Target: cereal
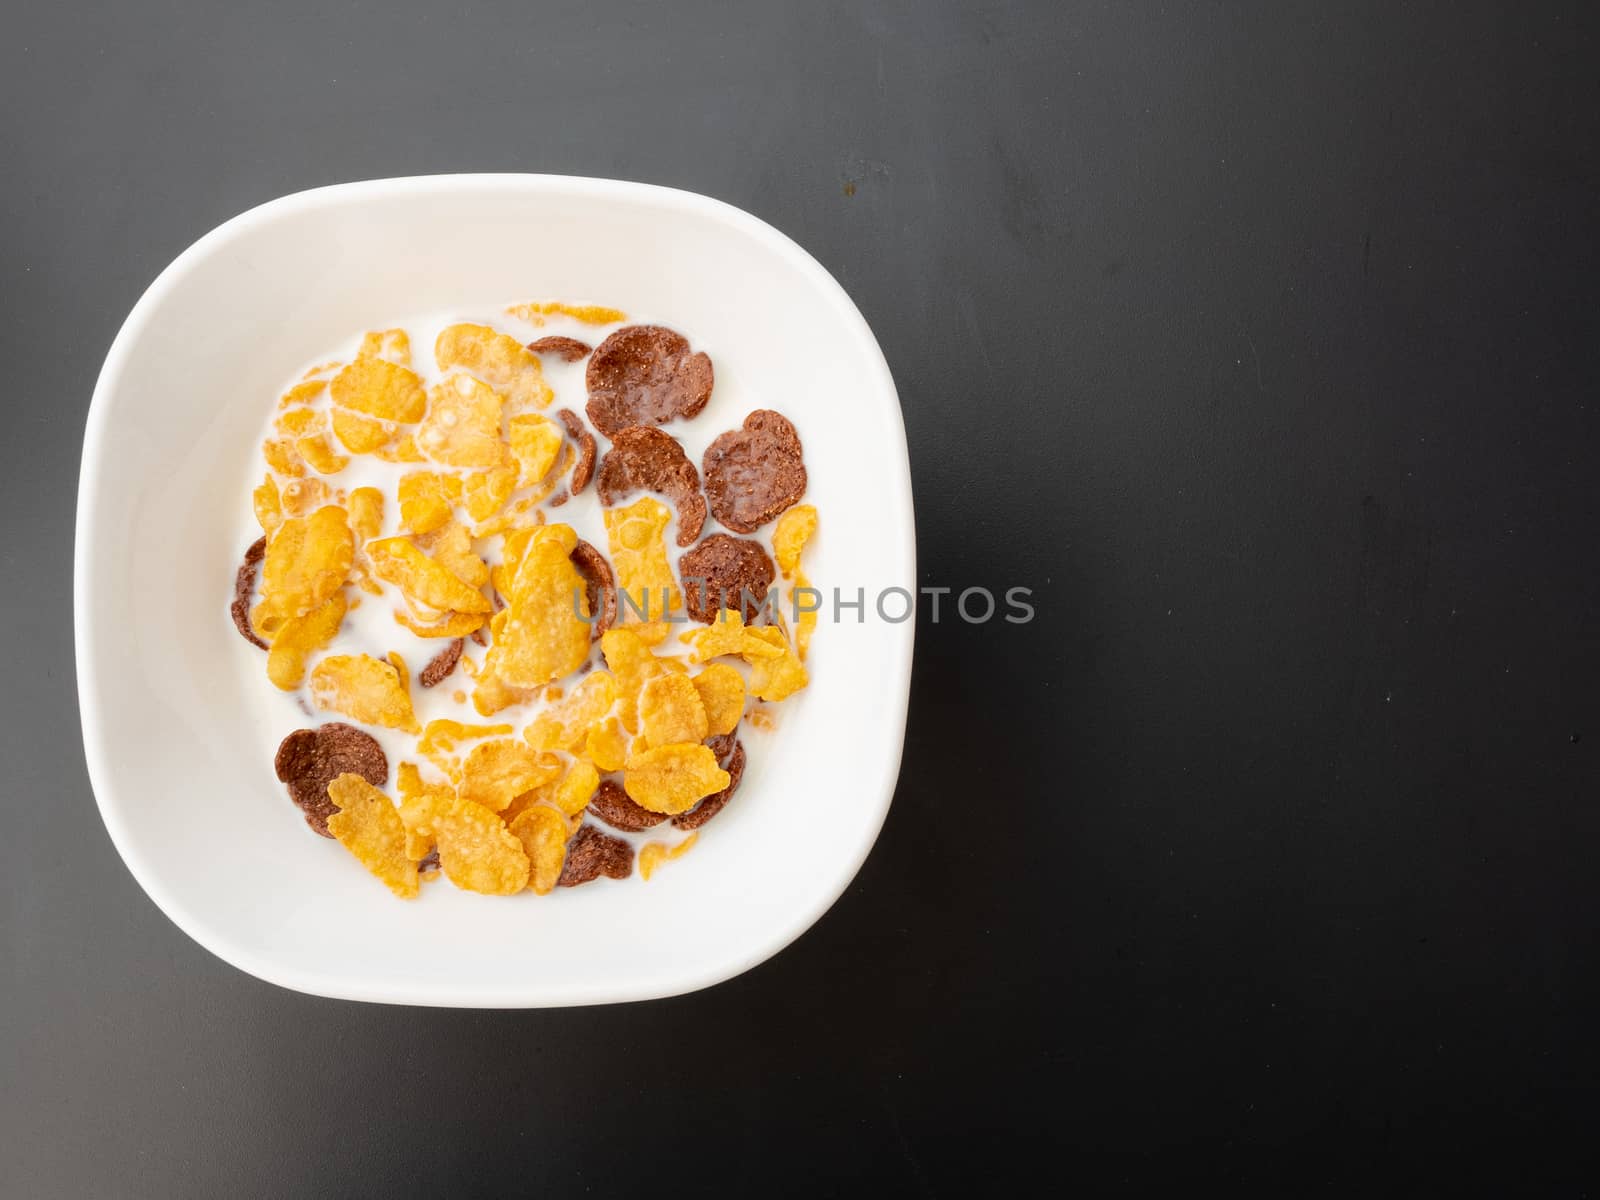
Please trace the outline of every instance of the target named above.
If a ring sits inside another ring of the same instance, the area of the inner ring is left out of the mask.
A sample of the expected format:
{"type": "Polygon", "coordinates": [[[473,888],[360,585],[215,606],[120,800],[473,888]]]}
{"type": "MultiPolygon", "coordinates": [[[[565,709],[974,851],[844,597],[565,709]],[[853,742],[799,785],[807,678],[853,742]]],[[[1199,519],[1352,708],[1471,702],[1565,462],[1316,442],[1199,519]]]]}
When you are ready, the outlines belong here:
{"type": "Polygon", "coordinates": [[[629,797],[647,810],[673,815],[687,811],[705,797],[726,788],[731,781],[729,773],[717,765],[716,756],[708,746],[675,744],[656,746],[628,757],[624,774],[623,785],[629,797]]]}
{"type": "Polygon", "coordinates": [[[673,817],[671,823],[676,828],[688,830],[698,829],[717,815],[728,802],[739,786],[745,766],[745,752],[741,742],[729,734],[710,739],[707,744],[715,755],[718,763],[728,774],[729,782],[722,790],[704,799],[688,811],[673,817]]]}
{"type": "Polygon", "coordinates": [[[475,590],[489,582],[490,574],[487,564],[473,550],[472,536],[465,526],[453,521],[414,539],[416,545],[452,574],[475,590]]]}
{"type": "Polygon", "coordinates": [[[558,886],[575,887],[592,881],[603,875],[613,879],[625,879],[632,873],[633,849],[625,840],[600,832],[594,825],[584,824],[567,845],[565,863],[558,879],[558,886]]]}
{"type": "Polygon", "coordinates": [[[700,476],[676,439],[656,428],[641,426],[621,430],[612,435],[612,446],[601,461],[596,487],[602,504],[610,506],[637,491],[646,490],[660,494],[672,501],[678,512],[679,526],[676,540],[680,547],[693,545],[702,530],[706,515],[706,503],[700,492],[700,476]]]}
{"type": "Polygon", "coordinates": [[[516,487],[520,468],[512,461],[488,469],[469,474],[464,481],[462,501],[473,522],[485,522],[501,509],[516,487]]]}
{"type": "Polygon", "coordinates": [[[601,782],[597,790],[588,804],[588,810],[613,828],[626,832],[638,832],[659,824],[667,819],[665,814],[653,812],[643,808],[630,799],[621,785],[608,779],[601,782]]]}
{"type": "Polygon", "coordinates": [[[340,774],[328,785],[328,792],[338,810],[328,817],[328,831],[399,898],[413,898],[418,892],[417,864],[406,854],[407,830],[399,814],[384,793],[357,774],[340,774]]]}
{"type": "Polygon", "coordinates": [[[512,338],[483,325],[464,323],[449,326],[439,334],[435,344],[435,355],[439,368],[443,371],[459,368],[473,374],[505,396],[512,412],[518,412],[530,408],[545,408],[553,396],[544,379],[538,357],[512,338]]]}
{"type": "Polygon", "coordinates": [[[478,803],[495,812],[503,810],[519,795],[558,778],[561,772],[560,761],[552,755],[539,753],[519,739],[505,737],[481,742],[471,750],[463,763],[459,794],[464,799],[478,803]]]}
{"type": "Polygon", "coordinates": [[[235,577],[234,595],[230,604],[230,616],[241,635],[252,644],[264,650],[269,650],[268,643],[257,634],[250,621],[250,600],[255,588],[257,576],[266,550],[267,537],[263,536],[251,544],[247,549],[235,577]]]}
{"type": "Polygon", "coordinates": [[[601,638],[602,653],[611,672],[616,680],[622,725],[631,732],[637,726],[637,703],[639,692],[647,681],[672,668],[667,665],[670,660],[658,658],[633,629],[612,629],[601,638]]]}
{"type": "Polygon", "coordinates": [[[563,437],[560,427],[549,418],[538,414],[524,414],[511,418],[508,423],[510,452],[519,465],[518,486],[527,487],[536,484],[546,476],[555,464],[563,444],[563,437]]]}
{"type": "Polygon", "coordinates": [[[561,814],[544,805],[535,805],[517,814],[509,824],[509,830],[519,841],[530,864],[528,885],[537,895],[550,894],[560,879],[566,858],[566,845],[569,833],[566,820],[561,814]]]}
{"type": "Polygon", "coordinates": [[[667,636],[670,614],[682,607],[682,597],[665,554],[664,532],[671,514],[664,504],[646,495],[625,508],[604,511],[611,560],[619,583],[619,606],[623,627],[633,627],[640,638],[653,646],[667,636]]]}
{"type": "Polygon", "coordinates": [[[441,866],[446,877],[460,889],[492,895],[509,895],[525,889],[529,880],[530,864],[519,837],[509,831],[496,813],[472,801],[458,800],[446,810],[435,812],[432,821],[441,866]]]}
{"type": "Polygon", "coordinates": [[[464,649],[464,641],[460,636],[450,642],[445,649],[436,654],[423,668],[419,675],[419,684],[425,688],[432,688],[442,682],[453,672],[464,649]]]}
{"type": "Polygon", "coordinates": [[[312,702],[317,708],[338,712],[362,723],[415,732],[419,729],[407,690],[402,683],[397,667],[362,653],[358,655],[334,655],[322,659],[312,671],[310,685],[312,702]]]}
{"type": "Polygon", "coordinates": [[[336,408],[331,411],[331,423],[334,434],[345,448],[354,454],[365,454],[380,450],[389,443],[393,430],[381,420],[342,409],[336,408]]]}
{"type": "Polygon", "coordinates": [[[743,714],[746,697],[744,679],[737,669],[727,664],[713,662],[690,679],[698,693],[706,714],[708,734],[713,736],[729,734],[735,729],[743,714]]]}
{"type": "Polygon", "coordinates": [[[293,731],[280,744],[274,759],[276,777],[286,784],[290,798],[301,810],[310,829],[325,837],[331,836],[326,821],[336,808],[326,792],[332,780],[345,773],[353,773],[374,786],[382,786],[387,778],[388,760],[378,742],[368,734],[347,724],[335,722],[293,731]]]}
{"type": "Polygon", "coordinates": [[[490,627],[496,635],[486,665],[502,682],[516,688],[541,687],[576,670],[588,654],[589,640],[584,582],[569,557],[577,542],[575,533],[565,524],[537,528],[520,560],[511,588],[508,609],[494,620],[504,622],[501,628],[490,627]]]}
{"type": "Polygon", "coordinates": [[[347,609],[347,603],[342,592],[335,592],[320,607],[305,615],[287,620],[275,637],[268,654],[267,673],[270,680],[279,689],[288,691],[299,688],[304,679],[307,659],[310,654],[327,646],[336,635],[347,609]]]}
{"type": "Polygon", "coordinates": [[[427,414],[414,435],[417,447],[433,461],[452,467],[485,468],[499,466],[508,454],[501,437],[502,398],[494,389],[467,374],[456,374],[429,390],[427,414]]]}
{"type": "Polygon", "coordinates": [[[293,438],[271,438],[263,442],[262,449],[263,457],[271,469],[280,475],[295,477],[304,475],[304,466],[295,450],[293,438]]]}
{"type": "Polygon", "coordinates": [[[458,477],[433,471],[414,471],[401,476],[398,488],[398,494],[402,527],[417,535],[433,532],[450,522],[453,506],[461,501],[461,484],[458,477]]]}
{"type": "Polygon", "coordinates": [[[670,846],[663,842],[650,842],[641,848],[639,854],[639,867],[642,878],[647,881],[663,862],[680,858],[692,848],[698,839],[698,833],[693,833],[675,845],[670,846]]]}
{"type": "MultiPolygon", "coordinates": [[[[279,399],[279,409],[287,409],[297,406],[310,405],[320,398],[327,389],[327,380],[322,378],[308,378],[291,386],[279,399]]],[[[335,371],[342,363],[327,364],[327,369],[335,371]]],[[[321,373],[314,369],[313,374],[321,373]]]]}
{"type": "Polygon", "coordinates": [[[449,613],[437,622],[424,622],[418,620],[405,611],[397,609],[393,614],[396,621],[415,635],[424,639],[443,638],[457,640],[475,634],[487,620],[487,614],[449,613]]]}
{"type": "Polygon", "coordinates": [[[611,334],[593,351],[586,369],[586,384],[589,396],[586,408],[591,423],[609,438],[622,429],[640,425],[659,425],[678,417],[694,417],[707,405],[713,386],[712,362],[704,352],[691,353],[687,338],[663,326],[643,325],[626,327],[611,334]]]}
{"type": "Polygon", "coordinates": [[[582,421],[572,409],[562,408],[556,414],[566,427],[569,436],[579,447],[578,461],[573,471],[570,486],[570,495],[578,495],[585,489],[593,473],[597,447],[595,439],[584,426],[582,421]]]}
{"type": "Polygon", "coordinates": [[[318,508],[331,502],[336,494],[323,480],[311,478],[290,479],[284,483],[280,495],[283,512],[286,517],[298,518],[308,516],[318,508]]]}
{"type": "Polygon", "coordinates": [[[524,731],[525,738],[530,745],[541,751],[574,751],[583,741],[593,726],[609,713],[617,697],[617,689],[614,677],[606,671],[595,671],[586,676],[565,698],[545,709],[524,731]]]}
{"type": "Polygon", "coordinates": [[[639,691],[638,710],[642,733],[651,746],[667,746],[677,743],[702,742],[708,735],[708,718],[699,690],[685,674],[664,674],[647,681],[639,691]]]}
{"type": "Polygon", "coordinates": [[[561,302],[532,302],[509,306],[506,310],[507,314],[521,319],[536,326],[543,326],[547,315],[564,315],[587,324],[601,325],[619,322],[627,319],[625,313],[615,308],[595,305],[574,305],[561,302]]]}
{"type": "Polygon", "coordinates": [[[252,492],[252,506],[258,522],[265,535],[270,536],[282,522],[283,518],[279,489],[273,477],[270,473],[263,477],[263,483],[252,492]]]}
{"type": "Polygon", "coordinates": [[[413,604],[440,612],[487,613],[493,608],[486,596],[450,572],[441,564],[425,555],[407,538],[398,537],[373,541],[367,544],[373,571],[377,577],[398,587],[413,604]]]}
{"type": "Polygon", "coordinates": [[[283,621],[306,614],[324,603],[345,581],[353,561],[353,540],[343,508],[330,505],[319,509],[309,517],[286,519],[267,545],[262,568],[261,601],[252,614],[253,625],[260,631],[272,637],[283,621]]]}
{"type": "Polygon", "coordinates": [[[790,578],[798,568],[802,550],[816,530],[818,522],[817,511],[813,505],[801,504],[786,511],[778,521],[771,537],[778,568],[786,579],[790,578]]]}
{"type": "Polygon", "coordinates": [[[713,440],[702,459],[705,490],[712,514],[729,529],[748,534],[779,515],[802,497],[808,485],[801,442],[791,422],[772,410],[756,410],[747,416],[740,430],[725,432],[713,440]]]}
{"type": "Polygon", "coordinates": [[[613,771],[621,769],[626,759],[627,745],[617,718],[610,717],[590,728],[579,754],[601,771],[613,771]]]}
{"type": "Polygon", "coordinates": [[[746,623],[754,621],[763,608],[774,578],[773,564],[762,547],[755,541],[718,533],[708,537],[679,559],[679,571],[682,578],[687,611],[697,621],[710,625],[724,607],[738,606],[746,623]]]}
{"type": "Polygon", "coordinates": [[[421,420],[426,409],[426,396],[419,377],[408,368],[383,358],[360,358],[341,369],[328,384],[332,401],[337,407],[380,420],[413,423],[421,420]]]}
{"type": "Polygon", "coordinates": [[[379,332],[369,332],[364,335],[357,352],[357,358],[380,358],[404,367],[411,367],[411,348],[408,334],[402,329],[390,329],[379,332]]]}
{"type": "Polygon", "coordinates": [[[616,623],[617,597],[615,579],[610,566],[598,549],[580,538],[569,556],[583,579],[587,601],[591,640],[597,640],[616,623]]]}
{"type": "Polygon", "coordinates": [[[299,438],[295,444],[298,454],[313,470],[323,475],[337,474],[345,469],[351,460],[348,456],[337,454],[329,443],[326,434],[316,434],[299,438]]]}
{"type": "Polygon", "coordinates": [[[750,695],[769,702],[780,701],[808,685],[808,675],[798,657],[783,638],[781,631],[773,630],[781,647],[780,654],[756,657],[746,656],[751,668],[747,687],[750,695]]]}
{"type": "Polygon", "coordinates": [[[577,339],[563,336],[545,336],[527,344],[527,349],[537,354],[556,357],[567,363],[579,361],[590,353],[592,348],[587,344],[577,339]]]}
{"type": "Polygon", "coordinates": [[[471,725],[448,719],[429,720],[423,729],[417,745],[418,752],[453,781],[459,781],[462,769],[461,761],[455,752],[462,742],[506,735],[512,733],[512,726],[506,724],[484,725],[471,725]]]}

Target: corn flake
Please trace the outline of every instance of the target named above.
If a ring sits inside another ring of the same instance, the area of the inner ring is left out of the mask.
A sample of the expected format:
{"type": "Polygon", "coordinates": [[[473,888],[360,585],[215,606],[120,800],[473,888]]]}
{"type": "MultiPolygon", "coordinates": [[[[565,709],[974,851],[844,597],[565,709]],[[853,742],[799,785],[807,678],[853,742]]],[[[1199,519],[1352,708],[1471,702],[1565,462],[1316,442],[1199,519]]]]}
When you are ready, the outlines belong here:
{"type": "Polygon", "coordinates": [[[574,305],[561,302],[531,302],[509,306],[506,310],[507,314],[537,326],[544,326],[546,316],[563,315],[587,324],[602,325],[624,321],[628,317],[623,311],[610,307],[594,305],[574,305]]]}
{"type": "Polygon", "coordinates": [[[486,468],[502,464],[507,450],[501,439],[502,398],[494,389],[467,374],[455,374],[433,387],[428,394],[429,406],[427,415],[414,435],[417,446],[432,460],[453,467],[486,468]]]}
{"type": "Polygon", "coordinates": [[[529,885],[536,894],[547,895],[558,883],[564,863],[569,830],[566,818],[551,808],[540,803],[524,809],[510,821],[509,830],[518,839],[530,864],[529,885]]]}
{"type": "Polygon", "coordinates": [[[271,474],[263,477],[263,482],[252,492],[252,505],[257,519],[264,533],[270,537],[282,522],[283,518],[279,489],[271,474]]]}
{"type": "Polygon", "coordinates": [[[600,771],[609,772],[621,769],[626,759],[627,746],[617,718],[609,717],[591,727],[585,739],[580,754],[600,771]]]}
{"type": "Polygon", "coordinates": [[[631,627],[650,646],[659,643],[669,632],[667,617],[682,606],[682,596],[668,561],[664,534],[672,512],[663,504],[647,494],[624,508],[608,508],[603,512],[613,567],[617,576],[619,613],[624,627],[631,627]]]}
{"type": "Polygon", "coordinates": [[[398,537],[371,541],[367,546],[373,572],[378,578],[395,585],[415,604],[437,612],[488,613],[492,607],[488,598],[452,573],[441,564],[425,555],[409,539],[398,537]]]}
{"type": "Polygon", "coordinates": [[[261,602],[252,616],[258,628],[266,630],[264,621],[293,619],[318,608],[343,585],[353,563],[353,540],[343,507],[325,506],[308,517],[285,519],[266,547],[261,574],[261,602]]]}
{"type": "Polygon", "coordinates": [[[384,726],[415,733],[419,729],[408,691],[402,683],[399,670],[393,664],[363,655],[332,655],[320,661],[311,673],[311,699],[319,709],[339,712],[361,723],[384,726]]]}
{"type": "Polygon", "coordinates": [[[426,409],[426,396],[419,377],[408,368],[380,358],[360,358],[341,369],[333,378],[329,386],[333,403],[341,408],[382,420],[413,423],[422,419],[426,409]]]}
{"type": "Polygon", "coordinates": [[[654,872],[663,862],[680,858],[693,847],[699,835],[696,831],[675,845],[670,846],[663,842],[649,842],[640,848],[638,861],[641,874],[644,880],[648,881],[654,872]]]}
{"type": "Polygon", "coordinates": [[[287,620],[272,640],[267,659],[267,675],[275,686],[285,691],[297,689],[304,680],[307,659],[310,654],[327,646],[337,633],[347,609],[346,601],[342,592],[335,592],[320,607],[305,615],[287,620]]]}
{"type": "Polygon", "coordinates": [[[576,670],[587,656],[590,643],[585,583],[568,556],[578,540],[571,527],[559,524],[538,528],[518,565],[507,610],[495,618],[493,642],[486,665],[502,682],[517,688],[541,687],[576,670]]]}
{"type": "Polygon", "coordinates": [[[458,799],[448,809],[434,812],[432,823],[443,872],[452,883],[465,890],[494,895],[513,895],[528,885],[530,863],[518,837],[509,831],[496,813],[474,802],[458,799]]]}
{"type": "Polygon", "coordinates": [[[464,323],[450,326],[441,331],[435,343],[435,357],[440,371],[448,371],[457,368],[470,372],[505,396],[513,411],[547,407],[554,395],[545,382],[539,358],[514,338],[483,325],[464,323]]]}
{"type": "Polygon", "coordinates": [[[380,420],[342,409],[334,408],[331,414],[331,423],[334,434],[345,448],[356,455],[377,451],[387,445],[392,436],[391,428],[380,420]]]}
{"type": "Polygon", "coordinates": [[[733,732],[742,716],[746,699],[744,679],[737,669],[727,664],[713,663],[692,677],[692,683],[698,692],[706,714],[708,736],[719,736],[733,732]]]}
{"type": "Polygon", "coordinates": [[[790,577],[798,567],[803,547],[816,530],[818,521],[817,510],[811,504],[799,504],[785,511],[775,526],[772,539],[776,563],[785,578],[790,577]]]}
{"type": "Polygon", "coordinates": [[[726,788],[732,777],[717,764],[715,752],[703,744],[674,744],[654,747],[628,757],[622,785],[630,798],[649,811],[674,815],[687,811],[702,799],[726,788]]]}
{"type": "Polygon", "coordinates": [[[347,773],[336,777],[328,786],[328,794],[340,810],[327,817],[328,831],[398,898],[414,898],[419,890],[416,862],[407,855],[407,831],[401,817],[386,795],[359,775],[347,773]]]}
{"type": "Polygon", "coordinates": [[[462,491],[462,501],[473,522],[485,522],[499,512],[516,487],[520,468],[513,462],[509,462],[481,471],[474,471],[466,477],[462,491]]]}
{"type": "Polygon", "coordinates": [[[411,352],[409,338],[405,330],[396,328],[378,332],[369,332],[364,335],[357,354],[357,358],[380,358],[403,367],[411,367],[411,352]]]}
{"type": "Polygon", "coordinates": [[[617,698],[616,680],[608,671],[594,671],[584,677],[573,689],[570,695],[546,708],[524,731],[525,738],[534,748],[545,751],[575,751],[595,724],[605,717],[617,698]]]}
{"type": "Polygon", "coordinates": [[[665,746],[677,743],[692,743],[704,741],[708,734],[707,714],[698,689],[687,676],[679,674],[663,674],[646,682],[638,694],[638,712],[643,734],[649,745],[665,746]]]}
{"type": "Polygon", "coordinates": [[[563,433],[553,420],[538,414],[525,414],[512,417],[508,423],[510,452],[519,464],[519,486],[527,487],[537,483],[547,475],[555,464],[564,443],[563,433]]]}
{"type": "Polygon", "coordinates": [[[463,762],[459,793],[462,799],[472,801],[496,812],[504,809],[519,795],[559,777],[561,770],[560,762],[552,755],[541,754],[519,740],[508,737],[481,742],[470,751],[463,762]]]}
{"type": "Polygon", "coordinates": [[[402,527],[418,535],[432,532],[451,522],[453,505],[461,500],[461,484],[459,478],[453,475],[429,471],[413,471],[402,476],[398,486],[398,493],[402,527]]]}

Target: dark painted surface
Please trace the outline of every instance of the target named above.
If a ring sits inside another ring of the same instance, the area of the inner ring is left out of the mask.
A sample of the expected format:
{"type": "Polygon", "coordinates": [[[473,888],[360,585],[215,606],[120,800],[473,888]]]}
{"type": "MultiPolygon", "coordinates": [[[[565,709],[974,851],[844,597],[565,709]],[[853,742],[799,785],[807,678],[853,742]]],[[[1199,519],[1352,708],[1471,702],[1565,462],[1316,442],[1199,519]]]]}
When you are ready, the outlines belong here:
{"type": "Polygon", "coordinates": [[[684,1170],[714,1191],[956,1193],[1051,1165],[1069,1184],[1205,1177],[1388,1187],[1496,1177],[1579,1180],[1596,1119],[1600,801],[1597,334],[1597,38],[1584,5],[663,4],[25,4],[0,37],[4,569],[0,586],[10,682],[0,709],[5,805],[0,1191],[20,1195],[625,1193],[684,1170]],[[1035,588],[1034,625],[922,624],[904,775],[885,835],[847,897],[796,946],[736,982],[672,1001],[588,1012],[462,1013],[357,1007],[275,991],[212,959],[162,918],[118,863],[89,797],[76,725],[69,604],[73,502],[83,415],[101,355],[141,288],[184,246],[226,217],[274,195],[349,178],[470,170],[571,172],[674,184],[743,205],[791,234],[840,277],[876,330],[899,383],[911,443],[924,584],[1035,588]]]}

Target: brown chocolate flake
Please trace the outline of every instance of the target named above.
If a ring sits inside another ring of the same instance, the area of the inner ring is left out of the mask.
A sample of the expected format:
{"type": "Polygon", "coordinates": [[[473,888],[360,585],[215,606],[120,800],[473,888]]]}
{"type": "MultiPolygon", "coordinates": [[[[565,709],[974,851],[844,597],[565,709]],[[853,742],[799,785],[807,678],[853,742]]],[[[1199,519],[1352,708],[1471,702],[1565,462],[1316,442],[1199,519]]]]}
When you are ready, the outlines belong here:
{"type": "Polygon", "coordinates": [[[559,506],[571,495],[576,495],[582,492],[593,475],[597,450],[596,440],[584,425],[581,419],[572,410],[563,408],[556,414],[565,426],[569,435],[579,446],[578,460],[573,469],[568,492],[563,492],[561,498],[551,502],[553,506],[559,506]]]}
{"type": "Polygon", "coordinates": [[[253,594],[259,569],[264,556],[267,538],[263,535],[248,547],[236,575],[233,598],[230,605],[230,615],[240,634],[252,644],[264,650],[270,649],[254,630],[249,617],[250,600],[253,594]]]}
{"type": "Polygon", "coordinates": [[[652,812],[639,805],[628,796],[622,786],[612,779],[601,780],[598,790],[588,804],[588,810],[614,828],[626,832],[636,832],[653,827],[666,819],[665,814],[652,812]]]}
{"type": "Polygon", "coordinates": [[[327,793],[328,784],[343,773],[358,774],[375,787],[382,787],[387,780],[387,759],[379,743],[368,734],[348,724],[335,722],[294,731],[283,740],[275,755],[274,766],[277,777],[287,785],[290,798],[303,812],[308,825],[323,837],[330,837],[326,819],[339,809],[327,793]]]}
{"type": "Polygon", "coordinates": [[[425,688],[434,687],[448,677],[456,667],[464,648],[464,638],[455,638],[424,666],[419,675],[420,685],[425,688]]]}
{"type": "Polygon", "coordinates": [[[568,363],[580,360],[591,352],[591,347],[582,341],[574,338],[563,336],[545,336],[527,344],[527,349],[537,354],[555,356],[568,363]]]}
{"type": "Polygon", "coordinates": [[[678,546],[691,546],[701,532],[706,516],[706,502],[700,491],[699,474],[676,439],[654,427],[639,426],[618,431],[613,435],[611,448],[602,459],[596,486],[602,504],[609,507],[636,491],[647,490],[668,497],[677,509],[679,522],[677,541],[678,546]]]}
{"type": "Polygon", "coordinates": [[[569,558],[585,581],[590,615],[595,618],[591,624],[591,640],[597,640],[615,623],[617,612],[617,594],[613,572],[602,553],[589,542],[579,539],[569,558]]]}
{"type": "Polygon", "coordinates": [[[565,861],[557,886],[572,887],[589,882],[603,875],[615,879],[625,879],[632,873],[633,849],[625,840],[603,833],[594,825],[584,824],[568,844],[565,861]]]}
{"type": "Polygon", "coordinates": [[[753,623],[762,609],[775,575],[774,564],[759,542],[719,533],[710,536],[679,559],[679,569],[687,611],[696,621],[712,624],[723,607],[740,609],[746,624],[753,623]]]}
{"type": "Polygon", "coordinates": [[[776,517],[803,497],[807,483],[801,442],[792,423],[773,410],[756,410],[747,416],[741,429],[722,433],[710,444],[702,460],[706,494],[713,514],[724,526],[741,533],[751,533],[776,517]]]}
{"type": "Polygon", "coordinates": [[[745,752],[741,743],[733,733],[710,738],[706,743],[717,756],[719,765],[730,775],[729,785],[721,791],[703,799],[695,808],[672,818],[673,827],[683,830],[697,830],[719,813],[726,805],[740,784],[745,764],[745,752]]]}
{"type": "Polygon", "coordinates": [[[589,398],[586,410],[593,425],[609,438],[624,428],[641,425],[659,426],[677,417],[693,417],[707,405],[713,386],[712,362],[704,352],[691,353],[687,338],[663,326],[640,325],[622,328],[608,336],[592,354],[586,369],[586,381],[589,398]]]}

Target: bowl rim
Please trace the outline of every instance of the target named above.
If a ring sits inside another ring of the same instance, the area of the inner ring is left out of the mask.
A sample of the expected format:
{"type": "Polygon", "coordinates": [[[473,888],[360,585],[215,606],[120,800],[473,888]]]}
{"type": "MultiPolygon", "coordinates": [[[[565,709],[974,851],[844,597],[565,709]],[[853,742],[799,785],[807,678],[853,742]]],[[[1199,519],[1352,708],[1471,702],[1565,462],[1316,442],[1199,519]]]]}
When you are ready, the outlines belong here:
{"type": "Polygon", "coordinates": [[[903,415],[893,379],[876,338],[854,302],[826,268],[785,233],[745,210],[699,193],[653,184],[581,176],[509,173],[459,173],[372,179],[328,185],[287,194],[248,209],[210,230],[178,254],[145,289],[115,335],[97,378],[86,417],[74,529],[73,586],[75,676],[87,773],[98,811],[123,864],[160,911],[194,941],[225,962],[266,982],[311,995],[372,1002],[470,1008],[564,1007],[654,999],[687,993],[731,979],[776,955],[813,926],[853,882],[881,831],[898,782],[908,710],[915,622],[905,622],[884,632],[896,642],[890,655],[895,685],[882,710],[887,749],[880,779],[862,778],[862,793],[876,804],[867,833],[849,856],[841,856],[835,885],[816,903],[776,924],[770,940],[736,960],[687,969],[660,986],[601,985],[579,995],[550,996],[471,984],[442,988],[435,983],[414,992],[301,969],[232,943],[213,926],[199,919],[157,868],[139,853],[118,791],[95,681],[98,646],[90,606],[96,508],[106,420],[131,354],[160,304],[214,249],[261,226],[301,211],[364,202],[402,193],[445,194],[463,189],[637,200],[711,218],[756,239],[785,258],[830,297],[867,352],[872,374],[866,385],[890,400],[889,428],[898,438],[887,483],[903,507],[905,522],[887,535],[900,540],[909,583],[915,585],[915,516],[903,415]]]}

